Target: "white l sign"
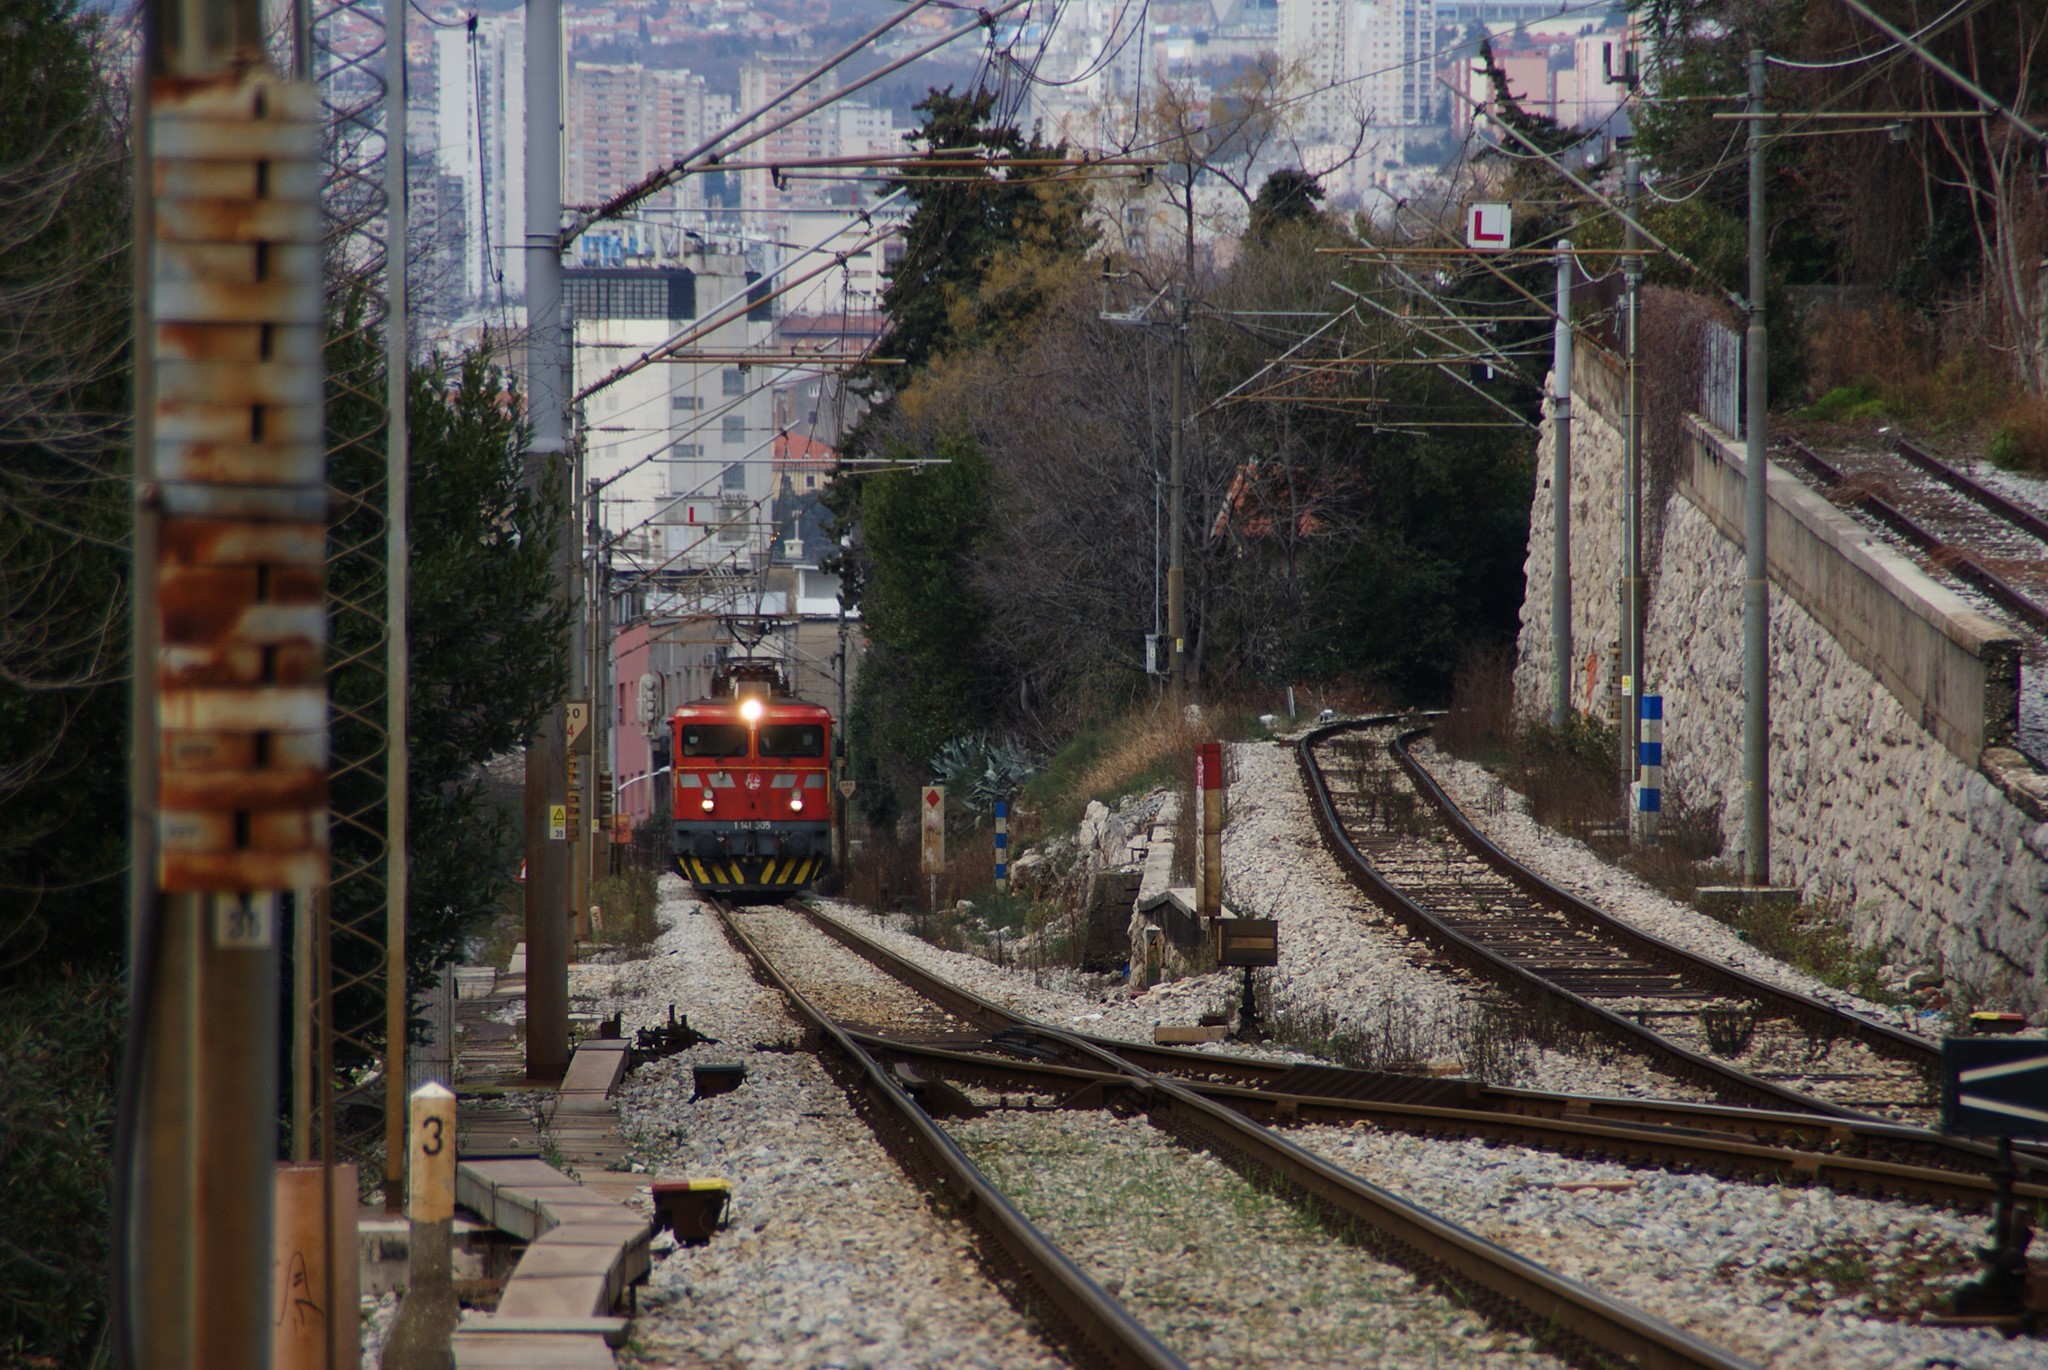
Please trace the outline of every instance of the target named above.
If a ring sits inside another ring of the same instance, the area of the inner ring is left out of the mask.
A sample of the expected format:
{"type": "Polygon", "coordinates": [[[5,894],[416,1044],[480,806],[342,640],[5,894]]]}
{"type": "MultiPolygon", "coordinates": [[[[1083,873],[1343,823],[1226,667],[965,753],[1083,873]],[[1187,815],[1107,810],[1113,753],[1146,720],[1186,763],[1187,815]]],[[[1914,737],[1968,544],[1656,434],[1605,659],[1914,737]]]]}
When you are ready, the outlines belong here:
{"type": "Polygon", "coordinates": [[[1483,251],[1504,251],[1510,246],[1512,213],[1508,203],[1480,202],[1471,205],[1467,217],[1467,247],[1483,251]]]}

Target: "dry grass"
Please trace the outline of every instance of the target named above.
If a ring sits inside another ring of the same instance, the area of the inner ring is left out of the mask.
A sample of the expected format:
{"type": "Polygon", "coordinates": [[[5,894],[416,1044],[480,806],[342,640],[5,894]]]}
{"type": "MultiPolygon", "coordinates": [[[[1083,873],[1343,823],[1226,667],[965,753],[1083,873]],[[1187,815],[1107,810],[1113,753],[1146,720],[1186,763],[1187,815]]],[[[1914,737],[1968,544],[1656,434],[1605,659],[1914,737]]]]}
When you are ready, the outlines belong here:
{"type": "Polygon", "coordinates": [[[1206,712],[1202,721],[1190,721],[1179,708],[1163,704],[1137,709],[1114,721],[1082,731],[1049,761],[1045,769],[1027,786],[1023,796],[1028,810],[1028,830],[1013,838],[1013,848],[1076,827],[1090,800],[1113,806],[1125,796],[1158,787],[1191,785],[1194,751],[1199,744],[1217,739],[1206,712]]]}
{"type": "Polygon", "coordinates": [[[1514,646],[1506,642],[1476,646],[1468,651],[1453,675],[1453,698],[1444,718],[1437,723],[1433,734],[1439,746],[1454,755],[1484,763],[1501,759],[1511,750],[1514,742],[1513,691],[1514,646]]]}
{"type": "Polygon", "coordinates": [[[1136,725],[1121,733],[1117,740],[1077,776],[1077,792],[1092,798],[1107,795],[1125,795],[1148,786],[1144,783],[1163,772],[1185,769],[1192,773],[1192,758],[1197,747],[1216,738],[1205,722],[1189,721],[1180,710],[1162,708],[1129,720],[1136,725]]]}
{"type": "Polygon", "coordinates": [[[636,958],[646,955],[661,930],[656,914],[658,870],[647,866],[627,866],[619,872],[596,881],[591,888],[591,898],[600,911],[593,932],[598,944],[622,949],[628,956],[636,958]]]}
{"type": "Polygon", "coordinates": [[[1812,403],[1797,416],[1822,423],[1870,424],[1883,418],[1979,436],[1989,425],[1994,435],[2011,433],[2006,441],[2017,466],[2038,458],[2048,468],[2048,416],[2030,411],[2015,382],[2010,363],[1988,348],[1981,337],[1940,328],[1934,320],[1891,299],[1866,307],[1836,305],[1815,310],[1806,320],[1807,391],[1812,403]]]}

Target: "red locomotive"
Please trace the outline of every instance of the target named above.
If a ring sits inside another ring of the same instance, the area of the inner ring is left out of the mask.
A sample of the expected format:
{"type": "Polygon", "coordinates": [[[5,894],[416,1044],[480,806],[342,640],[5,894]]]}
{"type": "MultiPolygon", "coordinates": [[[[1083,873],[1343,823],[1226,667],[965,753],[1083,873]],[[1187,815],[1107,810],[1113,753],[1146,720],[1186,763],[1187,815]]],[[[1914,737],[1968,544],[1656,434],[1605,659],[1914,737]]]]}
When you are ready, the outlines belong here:
{"type": "Polygon", "coordinates": [[[826,709],[794,698],[777,662],[747,660],[725,664],[713,674],[712,697],[683,705],[671,716],[674,851],[678,872],[704,893],[785,896],[825,876],[832,860],[831,716],[826,709]]]}

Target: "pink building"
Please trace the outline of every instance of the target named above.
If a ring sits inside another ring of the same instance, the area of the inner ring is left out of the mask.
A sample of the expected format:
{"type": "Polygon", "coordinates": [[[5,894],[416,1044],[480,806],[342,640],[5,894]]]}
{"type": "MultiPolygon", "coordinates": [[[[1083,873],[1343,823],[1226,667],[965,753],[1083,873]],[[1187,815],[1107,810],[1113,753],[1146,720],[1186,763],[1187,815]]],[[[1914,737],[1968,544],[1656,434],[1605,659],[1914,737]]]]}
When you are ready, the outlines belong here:
{"type": "MultiPolygon", "coordinates": [[[[618,791],[614,814],[624,815],[636,828],[656,812],[657,793],[667,776],[653,777],[651,740],[641,718],[640,683],[643,676],[655,676],[650,624],[644,619],[621,629],[614,638],[614,776],[618,791]]],[[[682,700],[665,700],[657,686],[653,703],[656,716],[654,727],[658,733],[661,719],[682,700]]]]}

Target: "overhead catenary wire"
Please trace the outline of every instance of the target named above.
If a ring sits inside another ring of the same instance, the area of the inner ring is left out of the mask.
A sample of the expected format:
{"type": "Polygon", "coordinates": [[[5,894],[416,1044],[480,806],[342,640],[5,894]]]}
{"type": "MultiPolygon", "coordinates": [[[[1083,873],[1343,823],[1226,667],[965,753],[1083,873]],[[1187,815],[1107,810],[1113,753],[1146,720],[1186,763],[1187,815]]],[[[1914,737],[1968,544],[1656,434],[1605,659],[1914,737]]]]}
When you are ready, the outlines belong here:
{"type": "MultiPolygon", "coordinates": [[[[676,355],[693,341],[731,323],[787,292],[831,270],[838,262],[834,260],[787,282],[773,291],[756,295],[760,282],[751,283],[743,293],[733,297],[670,339],[586,386],[573,397],[580,401],[654,363],[676,355]],[[736,304],[743,306],[737,313],[721,317],[722,312],[736,304]]],[[[889,225],[844,251],[849,254],[872,247],[900,230],[894,225],[889,225]]]]}
{"type": "MultiPolygon", "coordinates": [[[[736,137],[740,129],[772,112],[787,96],[779,95],[763,108],[748,113],[671,164],[624,191],[589,214],[578,215],[563,233],[564,247],[593,224],[628,209],[695,172],[719,169],[719,159],[760,141],[914,62],[1029,2],[1025,0],[1008,0],[994,10],[982,11],[978,22],[954,29],[849,84],[742,137],[736,137]]],[[[829,61],[819,74],[847,59],[872,39],[872,35],[829,61]]],[[[879,34],[908,16],[900,14],[874,32],[879,34]]],[[[932,0],[913,0],[912,10],[932,0]]],[[[800,81],[791,89],[801,89],[808,81],[800,81]]]]}
{"type": "Polygon", "coordinates": [[[2009,125],[2038,142],[2048,143],[2048,134],[2037,128],[1920,44],[1918,37],[1906,35],[1860,0],[1841,0],[1851,9],[1888,34],[1923,63],[2002,118],[2009,125]]]}
{"type": "MultiPolygon", "coordinates": [[[[1832,70],[1850,67],[1901,51],[1907,45],[1904,39],[1896,39],[1892,43],[1875,51],[1832,61],[1809,62],[1767,55],[1765,61],[1771,65],[1792,70],[1832,70]]],[[[1984,5],[1989,0],[1959,0],[1955,5],[1912,35],[1912,40],[1919,41],[1933,36],[1984,5]]]]}

